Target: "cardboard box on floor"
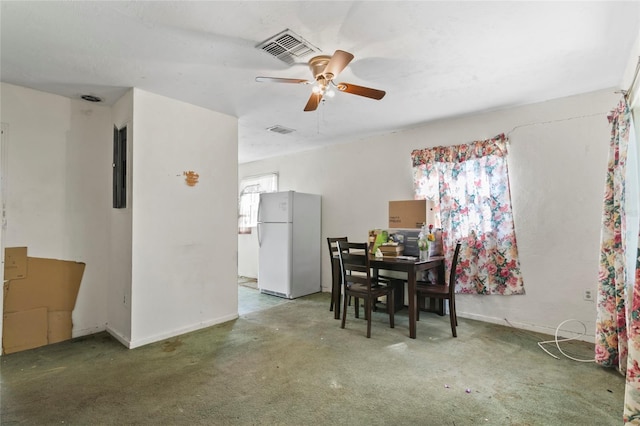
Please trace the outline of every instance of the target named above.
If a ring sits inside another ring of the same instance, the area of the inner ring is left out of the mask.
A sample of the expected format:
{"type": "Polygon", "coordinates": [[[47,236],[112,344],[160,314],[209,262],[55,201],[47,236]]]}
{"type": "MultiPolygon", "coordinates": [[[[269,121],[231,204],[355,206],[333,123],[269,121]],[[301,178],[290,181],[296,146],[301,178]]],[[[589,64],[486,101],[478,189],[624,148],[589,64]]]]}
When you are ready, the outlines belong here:
{"type": "Polygon", "coordinates": [[[16,247],[12,248],[5,248],[4,281],[25,278],[27,269],[27,247],[16,247]]]}
{"type": "Polygon", "coordinates": [[[7,248],[5,252],[5,260],[9,257],[13,260],[9,264],[5,261],[5,278],[4,286],[3,331],[2,348],[4,354],[16,352],[71,339],[72,325],[72,314],[85,267],[85,263],[52,259],[27,257],[26,247],[21,248],[7,248]],[[21,275],[15,271],[27,271],[21,275]]]}

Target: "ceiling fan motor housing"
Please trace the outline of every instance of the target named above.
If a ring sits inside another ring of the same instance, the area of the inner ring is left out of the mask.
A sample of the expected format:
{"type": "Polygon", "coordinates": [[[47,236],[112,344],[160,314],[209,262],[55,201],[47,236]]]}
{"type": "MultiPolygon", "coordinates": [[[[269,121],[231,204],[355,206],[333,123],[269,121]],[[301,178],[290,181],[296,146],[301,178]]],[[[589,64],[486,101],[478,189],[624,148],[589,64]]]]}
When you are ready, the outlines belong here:
{"type": "Polygon", "coordinates": [[[321,79],[331,80],[334,76],[331,74],[324,75],[323,73],[325,69],[331,58],[331,56],[323,55],[313,57],[309,61],[309,67],[313,75],[316,80],[321,79]]]}

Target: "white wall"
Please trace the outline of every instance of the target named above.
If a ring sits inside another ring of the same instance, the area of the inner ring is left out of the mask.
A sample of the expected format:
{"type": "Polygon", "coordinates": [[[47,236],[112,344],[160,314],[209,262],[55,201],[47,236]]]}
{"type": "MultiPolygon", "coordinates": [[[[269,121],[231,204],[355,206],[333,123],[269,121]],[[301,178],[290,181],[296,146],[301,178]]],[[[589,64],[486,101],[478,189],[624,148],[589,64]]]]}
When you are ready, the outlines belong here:
{"type": "MultiPolygon", "coordinates": [[[[113,123],[117,129],[127,127],[126,181],[127,193],[126,208],[113,209],[111,197],[109,208],[109,237],[109,278],[107,305],[108,312],[106,330],[128,347],[131,340],[131,285],[132,263],[132,221],[133,201],[131,195],[133,172],[132,168],[133,148],[134,142],[133,137],[133,90],[130,90],[116,102],[112,108],[113,123]]],[[[110,145],[109,159],[113,160],[113,141],[110,145]]],[[[108,193],[112,195],[112,182],[110,179],[108,193]]]]}
{"type": "MultiPolygon", "coordinates": [[[[620,98],[612,89],[533,105],[431,123],[413,129],[307,152],[240,165],[239,178],[274,171],[279,172],[279,189],[318,193],[323,195],[322,237],[347,235],[351,240],[365,241],[369,228],[387,227],[388,201],[414,198],[410,154],[413,149],[466,143],[506,132],[511,140],[509,163],[516,232],[526,293],[522,296],[487,296],[459,295],[457,308],[460,316],[505,324],[505,319],[516,327],[553,334],[558,324],[567,319],[577,319],[587,324],[588,341],[595,334],[595,304],[582,299],[583,289],[597,290],[599,239],[604,182],[610,131],[606,116],[620,98]]],[[[324,249],[322,257],[322,290],[330,292],[331,276],[328,251],[324,249]]],[[[239,258],[239,265],[257,263],[257,258],[239,258]]],[[[576,323],[569,323],[567,329],[581,332],[582,328],[576,323]]]]}
{"type": "Polygon", "coordinates": [[[107,291],[109,283],[108,274],[109,217],[108,213],[111,205],[111,178],[112,128],[110,108],[80,100],[71,100],[71,121],[65,154],[66,162],[66,192],[64,201],[66,225],[65,244],[68,248],[68,259],[87,263],[73,314],[73,335],[77,336],[91,334],[105,329],[105,321],[107,317],[107,291]]]}
{"type": "Polygon", "coordinates": [[[85,262],[86,266],[73,315],[73,336],[85,335],[104,329],[106,318],[107,259],[108,219],[105,208],[109,202],[111,192],[107,192],[111,169],[109,160],[105,161],[104,155],[110,151],[111,131],[110,108],[2,83],[1,88],[1,120],[8,128],[6,200],[7,204],[7,227],[5,235],[5,246],[28,246],[28,256],[85,262]]]}
{"type": "Polygon", "coordinates": [[[133,174],[132,279],[132,339],[130,348],[236,318],[237,308],[237,118],[231,117],[134,88],[133,174]],[[186,185],[183,171],[194,171],[200,174],[199,183],[192,187],[186,185]]]}
{"type": "Polygon", "coordinates": [[[107,329],[127,346],[134,347],[232,319],[237,317],[237,119],[139,90],[131,90],[111,108],[1,83],[1,121],[8,132],[6,197],[8,226],[4,234],[6,246],[27,246],[29,256],[86,262],[86,267],[73,316],[73,337],[107,329]],[[114,125],[128,128],[128,197],[126,209],[112,209],[112,138],[114,125]],[[193,169],[200,174],[200,183],[194,187],[187,186],[181,172],[193,169]]]}

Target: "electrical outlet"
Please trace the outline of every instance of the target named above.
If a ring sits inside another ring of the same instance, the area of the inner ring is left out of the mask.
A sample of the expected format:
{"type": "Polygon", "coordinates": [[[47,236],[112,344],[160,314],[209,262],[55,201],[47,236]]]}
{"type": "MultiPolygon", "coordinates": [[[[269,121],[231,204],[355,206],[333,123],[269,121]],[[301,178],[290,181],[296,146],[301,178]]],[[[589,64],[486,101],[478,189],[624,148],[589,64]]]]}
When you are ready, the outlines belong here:
{"type": "Polygon", "coordinates": [[[594,299],[593,291],[590,289],[585,289],[583,293],[583,299],[586,301],[593,301],[594,299]]]}

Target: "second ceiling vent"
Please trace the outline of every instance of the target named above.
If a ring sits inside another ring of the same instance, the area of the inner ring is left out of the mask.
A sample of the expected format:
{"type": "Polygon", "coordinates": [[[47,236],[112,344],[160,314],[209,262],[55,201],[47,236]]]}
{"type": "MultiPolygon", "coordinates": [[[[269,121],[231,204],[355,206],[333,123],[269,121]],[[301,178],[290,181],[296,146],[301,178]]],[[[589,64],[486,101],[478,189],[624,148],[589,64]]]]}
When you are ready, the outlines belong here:
{"type": "Polygon", "coordinates": [[[275,125],[266,129],[267,131],[282,134],[287,134],[291,133],[295,131],[294,129],[287,128],[283,126],[279,125],[275,125]]]}

